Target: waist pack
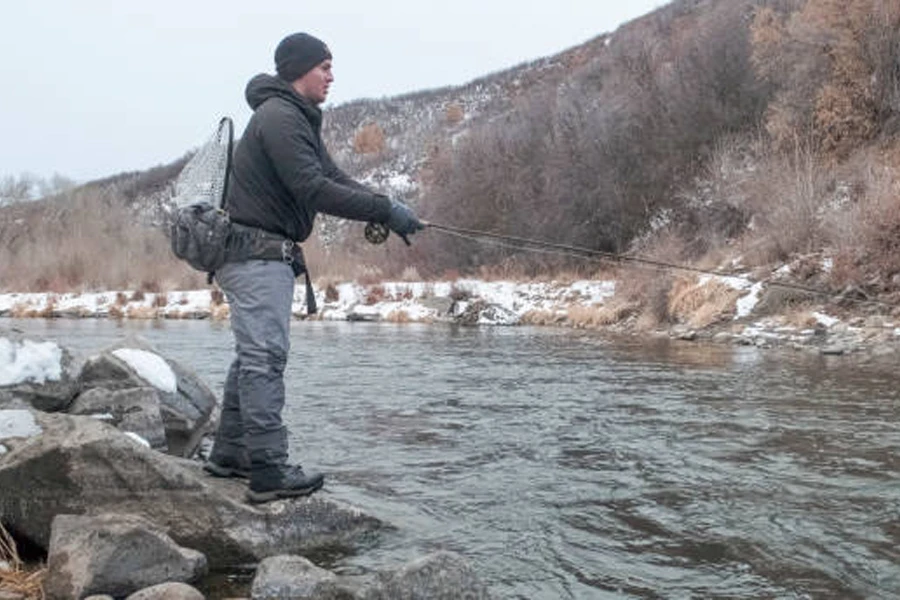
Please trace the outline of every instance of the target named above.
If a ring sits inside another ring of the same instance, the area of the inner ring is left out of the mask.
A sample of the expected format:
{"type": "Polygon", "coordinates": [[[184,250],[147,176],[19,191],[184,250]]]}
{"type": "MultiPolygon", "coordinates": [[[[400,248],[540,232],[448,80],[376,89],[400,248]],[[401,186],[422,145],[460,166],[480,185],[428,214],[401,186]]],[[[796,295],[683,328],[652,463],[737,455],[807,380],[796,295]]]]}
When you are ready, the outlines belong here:
{"type": "Polygon", "coordinates": [[[199,203],[181,207],[176,210],[170,229],[170,242],[173,253],[197,270],[212,274],[227,262],[232,232],[231,223],[228,215],[225,211],[207,203],[199,203]]]}
{"type": "Polygon", "coordinates": [[[173,253],[196,269],[210,274],[210,282],[213,273],[229,262],[238,262],[252,259],[281,261],[291,266],[295,277],[305,273],[307,313],[314,314],[318,311],[313,289],[301,247],[293,241],[277,234],[231,221],[227,212],[206,203],[188,205],[178,209],[170,229],[170,241],[173,253]]]}

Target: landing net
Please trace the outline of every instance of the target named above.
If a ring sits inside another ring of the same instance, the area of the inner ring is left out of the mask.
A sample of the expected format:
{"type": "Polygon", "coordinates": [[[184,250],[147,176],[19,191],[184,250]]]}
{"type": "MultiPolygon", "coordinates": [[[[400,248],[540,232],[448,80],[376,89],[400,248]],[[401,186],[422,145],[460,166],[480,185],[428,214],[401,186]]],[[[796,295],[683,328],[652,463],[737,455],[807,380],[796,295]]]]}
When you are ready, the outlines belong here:
{"type": "Polygon", "coordinates": [[[233,124],[230,118],[225,117],[220,120],[215,132],[187,163],[175,181],[174,188],[173,203],[179,208],[190,205],[203,203],[222,208],[227,188],[233,138],[233,124]]]}

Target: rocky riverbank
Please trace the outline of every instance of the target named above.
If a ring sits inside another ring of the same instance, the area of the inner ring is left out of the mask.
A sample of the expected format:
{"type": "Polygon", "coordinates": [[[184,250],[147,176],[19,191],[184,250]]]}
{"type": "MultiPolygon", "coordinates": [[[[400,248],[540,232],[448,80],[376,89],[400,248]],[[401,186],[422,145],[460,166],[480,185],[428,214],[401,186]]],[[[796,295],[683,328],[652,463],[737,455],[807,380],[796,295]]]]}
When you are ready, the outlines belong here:
{"type": "MultiPolygon", "coordinates": [[[[204,598],[199,588],[209,573],[255,565],[249,597],[372,600],[394,598],[488,598],[487,591],[463,556],[443,551],[362,576],[342,577],[315,564],[308,557],[359,550],[395,524],[386,523],[324,490],[310,497],[249,506],[244,499],[245,482],[213,478],[201,471],[204,441],[215,425],[217,403],[213,392],[188,369],[137,340],[126,341],[82,360],[52,340],[29,339],[16,332],[0,330],[0,518],[15,542],[46,558],[46,568],[42,575],[43,596],[51,600],[109,597],[135,600],[204,598]]],[[[31,596],[0,586],[2,600],[25,600],[31,596]]],[[[0,574],[18,568],[0,555],[0,574]]]]}
{"type": "MultiPolygon", "coordinates": [[[[810,294],[780,286],[777,276],[764,283],[741,276],[693,276],[679,281],[662,301],[666,304],[663,316],[647,320],[645,305],[656,301],[648,295],[618,293],[624,283],[613,280],[592,280],[529,282],[462,280],[450,282],[396,282],[327,284],[316,288],[318,314],[308,315],[303,288],[297,287],[293,311],[297,319],[439,323],[486,326],[536,325],[595,329],[624,334],[672,337],[676,339],[760,346],[781,346],[833,355],[859,353],[890,354],[900,349],[900,307],[868,300],[863,294],[849,291],[833,296],[810,294]]],[[[228,319],[229,309],[221,291],[214,289],[160,293],[129,291],[75,294],[0,294],[0,317],[22,318],[203,319],[228,319]]]]}

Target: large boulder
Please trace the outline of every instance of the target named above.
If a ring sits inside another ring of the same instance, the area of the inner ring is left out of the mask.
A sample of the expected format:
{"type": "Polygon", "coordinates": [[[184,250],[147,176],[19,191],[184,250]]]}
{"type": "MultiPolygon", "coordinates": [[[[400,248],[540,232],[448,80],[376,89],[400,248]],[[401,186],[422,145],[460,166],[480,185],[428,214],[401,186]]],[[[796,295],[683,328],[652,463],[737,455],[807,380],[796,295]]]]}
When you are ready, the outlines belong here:
{"type": "Polygon", "coordinates": [[[88,358],[81,372],[81,384],[84,389],[120,390],[151,387],[156,391],[165,428],[168,452],[176,456],[190,457],[196,452],[204,436],[212,430],[214,424],[212,417],[217,401],[215,394],[194,372],[176,361],[162,355],[147,343],[139,339],[131,338],[88,358]]]}
{"type": "MultiPolygon", "coordinates": [[[[5,525],[15,534],[45,549],[49,546],[52,519],[59,514],[94,515],[111,512],[141,515],[163,528],[178,544],[205,553],[212,569],[256,562],[270,556],[287,553],[303,554],[318,550],[353,547],[361,537],[368,537],[383,525],[378,520],[329,497],[324,490],[308,498],[281,500],[257,506],[244,503],[245,484],[234,480],[218,479],[206,476],[198,462],[162,454],[140,444],[112,426],[92,418],[30,411],[32,421],[18,428],[25,434],[0,440],[9,451],[0,454],[0,505],[5,525]]],[[[0,424],[12,412],[26,411],[0,411],[0,424]]]]}
{"type": "Polygon", "coordinates": [[[79,376],[81,365],[71,352],[54,342],[26,336],[16,330],[0,329],[0,408],[6,408],[27,405],[43,411],[56,411],[65,410],[79,391],[79,376]]]}
{"type": "Polygon", "coordinates": [[[262,562],[251,585],[251,600],[280,599],[317,600],[487,600],[491,597],[486,587],[480,580],[469,562],[459,555],[451,552],[438,552],[415,560],[396,569],[381,571],[365,576],[340,576],[318,567],[301,556],[276,556],[262,562]]]}
{"type": "Polygon", "coordinates": [[[44,581],[44,591],[48,600],[67,600],[99,593],[120,597],[160,583],[196,581],[207,573],[207,561],[203,554],[177,545],[166,533],[153,523],[139,516],[116,514],[105,514],[97,516],[59,515],[52,522],[46,577],[44,581]]]}
{"type": "Polygon", "coordinates": [[[265,559],[258,567],[251,588],[251,600],[301,600],[313,597],[321,583],[336,580],[336,575],[328,570],[320,568],[304,557],[292,555],[280,555],[265,559]]]}
{"type": "Polygon", "coordinates": [[[67,411],[69,414],[90,416],[104,420],[124,432],[131,432],[145,440],[153,449],[165,452],[168,448],[165,431],[156,389],[149,386],[118,390],[107,390],[103,388],[89,389],[78,396],[67,411]]]}

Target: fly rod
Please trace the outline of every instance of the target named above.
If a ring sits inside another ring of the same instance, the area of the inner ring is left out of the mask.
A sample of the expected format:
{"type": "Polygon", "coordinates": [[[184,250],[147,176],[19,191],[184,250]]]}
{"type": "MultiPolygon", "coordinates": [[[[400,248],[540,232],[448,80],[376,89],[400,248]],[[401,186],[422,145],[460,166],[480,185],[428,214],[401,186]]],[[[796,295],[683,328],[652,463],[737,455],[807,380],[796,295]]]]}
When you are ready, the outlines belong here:
{"type": "MultiPolygon", "coordinates": [[[[618,253],[512,235],[436,223],[422,220],[425,228],[474,241],[492,243],[499,246],[522,250],[575,257],[607,262],[630,263],[662,270],[679,271],[721,278],[727,277],[744,281],[750,284],[754,283],[742,275],[727,275],[707,269],[645,257],[618,253]]],[[[831,298],[836,296],[835,292],[788,282],[768,281],[765,285],[804,293],[831,298]]],[[[384,224],[369,223],[366,227],[366,239],[373,244],[383,243],[389,235],[390,231],[384,224]]],[[[866,298],[845,297],[848,301],[894,308],[894,304],[866,298]]],[[[404,241],[409,245],[409,240],[404,237],[404,241]]]]}

